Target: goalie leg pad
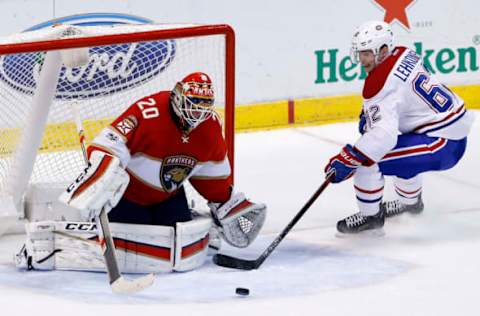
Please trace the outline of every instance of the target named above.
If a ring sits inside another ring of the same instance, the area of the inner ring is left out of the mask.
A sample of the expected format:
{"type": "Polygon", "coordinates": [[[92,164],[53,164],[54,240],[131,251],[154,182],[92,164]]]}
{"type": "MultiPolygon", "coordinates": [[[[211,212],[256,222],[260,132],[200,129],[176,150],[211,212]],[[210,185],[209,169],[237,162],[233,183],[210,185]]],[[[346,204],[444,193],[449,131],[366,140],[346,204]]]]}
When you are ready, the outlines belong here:
{"type": "Polygon", "coordinates": [[[185,271],[192,270],[204,264],[209,250],[210,234],[210,230],[212,227],[213,222],[211,216],[196,216],[192,221],[176,223],[176,236],[175,259],[174,271],[185,271]]]}
{"type": "Polygon", "coordinates": [[[122,224],[124,223],[111,223],[110,226],[114,240],[118,262],[122,272],[135,273],[144,273],[171,272],[173,268],[175,247],[175,231],[173,227],[156,225],[122,224]]]}
{"type": "Polygon", "coordinates": [[[18,268],[32,270],[30,269],[43,270],[51,270],[55,268],[55,239],[54,235],[55,227],[55,223],[51,221],[44,222],[39,222],[26,224],[27,239],[25,243],[22,247],[19,253],[15,255],[15,263],[18,268]]]}
{"type": "MultiPolygon", "coordinates": [[[[16,257],[16,267],[40,270],[55,270],[107,271],[106,270],[101,248],[98,240],[96,224],[89,222],[55,222],[50,221],[27,224],[27,240],[24,246],[16,257]]],[[[174,256],[174,228],[163,226],[143,225],[111,223],[111,228],[114,239],[119,267],[122,272],[131,273],[171,272],[173,268],[174,256]]]]}
{"type": "MultiPolygon", "coordinates": [[[[208,216],[199,216],[188,222],[178,223],[176,229],[169,226],[111,223],[111,229],[115,244],[118,263],[121,272],[130,273],[151,273],[192,270],[202,265],[207,257],[209,238],[209,232],[212,227],[212,219],[208,216]]],[[[17,268],[41,270],[56,270],[106,271],[101,248],[98,242],[97,229],[96,224],[91,222],[62,222],[46,221],[26,224],[27,238],[26,243],[15,257],[17,268]]]]}

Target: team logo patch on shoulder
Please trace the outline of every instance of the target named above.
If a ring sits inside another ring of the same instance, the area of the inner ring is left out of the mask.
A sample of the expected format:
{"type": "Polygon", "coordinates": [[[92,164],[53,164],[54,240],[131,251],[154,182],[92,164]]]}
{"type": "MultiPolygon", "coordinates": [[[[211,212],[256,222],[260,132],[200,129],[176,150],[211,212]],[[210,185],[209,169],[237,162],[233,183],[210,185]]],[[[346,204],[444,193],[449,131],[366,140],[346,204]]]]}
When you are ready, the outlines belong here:
{"type": "Polygon", "coordinates": [[[126,136],[129,133],[138,125],[138,121],[135,116],[131,115],[128,116],[118,123],[117,123],[116,127],[122,134],[126,136]]]}
{"type": "Polygon", "coordinates": [[[197,160],[191,157],[187,156],[170,156],[172,157],[167,157],[162,161],[162,165],[160,171],[160,181],[164,189],[168,192],[172,192],[178,189],[181,185],[185,179],[187,179],[193,169],[197,163],[197,160]]]}

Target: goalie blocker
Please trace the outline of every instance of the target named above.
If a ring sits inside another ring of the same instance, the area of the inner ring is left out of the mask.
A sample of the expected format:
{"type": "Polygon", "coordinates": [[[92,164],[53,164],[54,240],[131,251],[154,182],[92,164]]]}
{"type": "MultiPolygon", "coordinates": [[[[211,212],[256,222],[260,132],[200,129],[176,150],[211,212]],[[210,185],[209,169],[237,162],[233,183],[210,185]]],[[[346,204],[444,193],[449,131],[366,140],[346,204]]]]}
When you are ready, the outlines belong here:
{"type": "Polygon", "coordinates": [[[64,203],[80,210],[84,218],[90,220],[99,215],[103,207],[108,213],[112,208],[116,206],[123,195],[129,183],[129,174],[121,167],[119,158],[100,151],[93,151],[90,156],[88,166],[77,178],[73,183],[68,186],[65,192],[60,195],[59,200],[64,203]]]}

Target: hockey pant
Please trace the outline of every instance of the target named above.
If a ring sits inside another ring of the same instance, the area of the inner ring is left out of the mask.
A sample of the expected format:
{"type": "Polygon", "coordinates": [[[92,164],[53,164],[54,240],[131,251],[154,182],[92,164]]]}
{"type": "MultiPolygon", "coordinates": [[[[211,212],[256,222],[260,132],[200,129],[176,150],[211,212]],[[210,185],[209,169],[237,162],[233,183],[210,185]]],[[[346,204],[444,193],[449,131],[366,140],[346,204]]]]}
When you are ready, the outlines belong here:
{"type": "Polygon", "coordinates": [[[384,176],[394,176],[393,182],[396,194],[401,202],[408,205],[415,204],[422,189],[422,173],[430,171],[438,171],[450,169],[457,164],[464,154],[466,147],[467,138],[459,140],[451,140],[435,137],[430,137],[426,135],[409,133],[407,134],[399,135],[396,146],[376,164],[368,167],[359,167],[356,172],[354,178],[354,186],[358,207],[360,212],[365,215],[372,215],[377,213],[383,197],[384,183],[384,176]]]}

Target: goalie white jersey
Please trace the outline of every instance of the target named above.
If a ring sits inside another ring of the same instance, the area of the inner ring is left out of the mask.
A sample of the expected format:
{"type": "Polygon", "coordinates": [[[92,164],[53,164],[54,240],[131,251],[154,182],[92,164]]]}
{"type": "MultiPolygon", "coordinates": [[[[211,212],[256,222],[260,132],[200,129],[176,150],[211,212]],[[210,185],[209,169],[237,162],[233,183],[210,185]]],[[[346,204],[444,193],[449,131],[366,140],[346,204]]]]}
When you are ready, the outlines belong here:
{"type": "Polygon", "coordinates": [[[396,144],[398,135],[409,133],[425,134],[429,136],[455,140],[463,139],[467,136],[474,119],[473,114],[466,110],[463,100],[441,83],[425,69],[420,56],[410,49],[403,47],[396,47],[390,56],[373,70],[366,79],[363,91],[363,112],[367,118],[366,131],[354,146],[372,160],[378,163],[396,144]]]}

